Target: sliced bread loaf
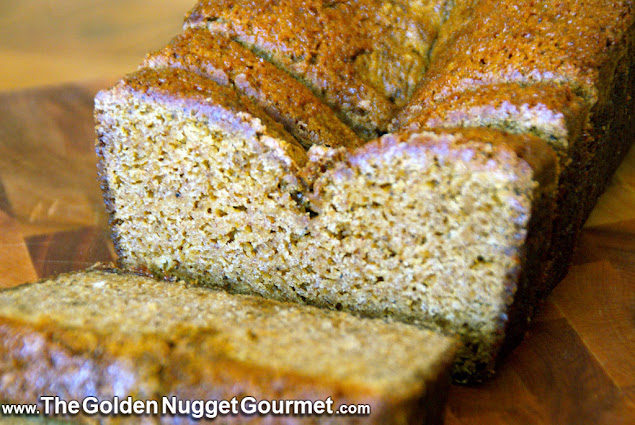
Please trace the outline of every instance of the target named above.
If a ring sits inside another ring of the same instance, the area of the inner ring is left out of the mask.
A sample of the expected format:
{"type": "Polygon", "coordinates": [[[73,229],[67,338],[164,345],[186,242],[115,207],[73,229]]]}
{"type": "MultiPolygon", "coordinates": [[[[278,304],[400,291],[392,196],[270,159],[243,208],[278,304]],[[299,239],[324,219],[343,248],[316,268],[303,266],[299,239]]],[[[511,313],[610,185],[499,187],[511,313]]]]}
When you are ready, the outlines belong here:
{"type": "Polygon", "coordinates": [[[510,135],[487,129],[390,135],[355,149],[314,146],[306,152],[280,126],[258,113],[257,105],[215,101],[213,95],[225,87],[183,69],[145,69],[133,74],[109,91],[100,92],[96,100],[98,146],[103,185],[121,265],[161,277],[171,277],[287,301],[304,302],[323,307],[353,311],[369,316],[387,316],[461,335],[464,343],[455,371],[456,379],[483,378],[493,370],[512,317],[528,317],[524,309],[510,309],[516,298],[530,306],[522,296],[539,268],[539,254],[548,248],[557,158],[545,142],[532,136],[510,135]]]}
{"type": "MultiPolygon", "coordinates": [[[[315,416],[231,415],[219,418],[220,423],[283,423],[392,424],[441,423],[443,408],[455,346],[454,340],[413,326],[356,317],[348,314],[189,286],[183,282],[169,283],[115,271],[94,269],[85,272],[63,275],[51,280],[0,291],[0,399],[16,403],[36,403],[41,395],[57,396],[66,401],[92,396],[102,400],[131,397],[137,400],[160,400],[163,395],[181,400],[229,400],[249,396],[259,400],[333,400],[333,410],[342,404],[369,404],[371,416],[315,416]]],[[[190,423],[187,416],[137,416],[111,415],[75,417],[89,423],[190,423]]]]}
{"type": "Polygon", "coordinates": [[[569,0],[551,8],[534,1],[403,1],[349,0],[337,2],[285,0],[258,4],[244,0],[202,1],[186,16],[185,33],[160,52],[150,55],[139,70],[96,97],[97,144],[104,192],[121,266],[171,279],[182,278],[235,291],[416,323],[460,335],[463,342],[453,374],[457,381],[479,381],[493,373],[496,361],[519,340],[540,301],[566,272],[576,236],[608,177],[632,140],[634,15],[629,2],[609,0],[600,5],[569,0]],[[340,124],[347,124],[362,140],[382,136],[361,146],[349,132],[338,137],[340,124]],[[295,109],[308,98],[311,112],[295,109]]]}

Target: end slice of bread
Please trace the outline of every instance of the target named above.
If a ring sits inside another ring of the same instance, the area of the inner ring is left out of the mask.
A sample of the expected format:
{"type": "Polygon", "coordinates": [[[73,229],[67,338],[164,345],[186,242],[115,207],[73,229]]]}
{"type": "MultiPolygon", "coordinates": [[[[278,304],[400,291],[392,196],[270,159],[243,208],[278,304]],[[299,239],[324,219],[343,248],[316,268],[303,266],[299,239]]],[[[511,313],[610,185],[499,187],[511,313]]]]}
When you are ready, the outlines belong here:
{"type": "MultiPolygon", "coordinates": [[[[158,401],[162,396],[193,400],[222,400],[250,396],[260,400],[333,400],[334,409],[343,404],[369,404],[371,416],[280,417],[281,423],[395,424],[440,423],[456,343],[453,339],[409,325],[355,317],[349,314],[191,286],[182,282],[170,283],[110,270],[94,269],[32,284],[27,284],[0,292],[0,398],[14,403],[36,403],[41,395],[57,396],[64,400],[81,399],[88,396],[111,400],[115,397],[158,401]]],[[[91,423],[187,423],[188,417],[116,416],[81,418],[91,423]]],[[[222,423],[272,423],[272,416],[227,416],[222,423]]]]}

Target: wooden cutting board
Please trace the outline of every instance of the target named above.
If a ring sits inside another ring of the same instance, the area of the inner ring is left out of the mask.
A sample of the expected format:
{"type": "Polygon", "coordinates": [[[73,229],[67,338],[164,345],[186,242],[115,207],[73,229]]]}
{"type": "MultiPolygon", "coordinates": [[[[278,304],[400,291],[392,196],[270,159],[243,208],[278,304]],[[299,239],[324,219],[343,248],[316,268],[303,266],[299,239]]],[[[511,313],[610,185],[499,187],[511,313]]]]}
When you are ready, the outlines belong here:
{"type": "MultiPolygon", "coordinates": [[[[569,274],[548,299],[522,344],[506,360],[494,380],[476,388],[454,386],[451,391],[446,424],[559,424],[635,424],[635,149],[632,149],[589,220],[578,245],[575,262],[569,274]]],[[[92,97],[101,84],[84,84],[0,94],[0,286],[6,287],[63,272],[85,268],[97,261],[112,261],[115,256],[109,237],[95,167],[93,144],[92,97]]]]}

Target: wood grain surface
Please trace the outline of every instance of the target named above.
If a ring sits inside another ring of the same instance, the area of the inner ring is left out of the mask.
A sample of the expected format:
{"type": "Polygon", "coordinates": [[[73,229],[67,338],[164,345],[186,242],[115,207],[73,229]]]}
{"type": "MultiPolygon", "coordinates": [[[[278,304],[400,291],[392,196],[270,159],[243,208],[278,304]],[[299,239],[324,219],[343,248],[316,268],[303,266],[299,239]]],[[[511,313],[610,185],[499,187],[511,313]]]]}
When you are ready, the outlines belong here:
{"type": "MultiPolygon", "coordinates": [[[[632,149],[590,218],[579,241],[575,262],[569,274],[548,299],[520,347],[509,356],[494,379],[480,387],[452,387],[446,421],[450,425],[488,424],[635,424],[635,149],[632,149]]],[[[0,286],[6,287],[67,271],[81,269],[95,262],[114,260],[95,169],[92,97],[101,84],[91,85],[72,85],[0,94],[0,286]]]]}
{"type": "Polygon", "coordinates": [[[149,50],[163,47],[166,41],[180,32],[184,14],[195,5],[196,0],[0,0],[0,90],[57,84],[68,82],[115,78],[134,69],[149,50]]]}

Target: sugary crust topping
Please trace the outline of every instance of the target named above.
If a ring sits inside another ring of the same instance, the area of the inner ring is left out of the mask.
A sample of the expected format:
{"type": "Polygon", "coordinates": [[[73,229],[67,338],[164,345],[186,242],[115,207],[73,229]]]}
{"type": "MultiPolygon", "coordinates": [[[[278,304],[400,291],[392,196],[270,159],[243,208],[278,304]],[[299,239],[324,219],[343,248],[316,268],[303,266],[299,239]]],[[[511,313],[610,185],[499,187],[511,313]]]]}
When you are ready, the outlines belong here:
{"type": "Polygon", "coordinates": [[[493,127],[513,133],[526,133],[539,135],[557,149],[566,150],[582,130],[588,110],[586,102],[574,93],[569,87],[546,83],[524,86],[514,83],[505,84],[485,86],[472,90],[451,94],[441,102],[432,104],[424,103],[412,106],[409,110],[410,114],[399,117],[406,122],[400,123],[396,120],[395,125],[413,131],[434,128],[470,127],[493,127]]]}
{"type": "Polygon", "coordinates": [[[443,15],[445,0],[414,2],[370,0],[325,1],[321,0],[290,0],[274,1],[224,0],[220,1],[202,1],[191,11],[186,21],[186,26],[201,26],[230,37],[270,60],[302,81],[328,104],[340,112],[348,124],[364,138],[372,138],[384,130],[388,121],[409,98],[428,65],[428,52],[435,37],[443,15]]]}
{"type": "Polygon", "coordinates": [[[204,99],[253,116],[276,137],[298,146],[287,130],[307,149],[313,144],[349,148],[360,145],[350,129],[330,115],[330,110],[311,94],[309,88],[339,112],[353,129],[367,139],[388,131],[418,130],[437,127],[490,126],[516,133],[532,132],[533,121],[544,139],[557,139],[557,149],[573,141],[583,126],[591,104],[599,99],[610,80],[604,73],[613,68],[628,41],[633,38],[633,6],[631,0],[602,0],[600,4],[578,1],[552,4],[541,1],[504,2],[499,0],[427,1],[410,2],[371,0],[289,0],[257,2],[250,0],[203,0],[187,15],[185,27],[193,27],[164,49],[148,57],[145,66],[182,68],[191,72],[156,70],[160,77],[144,69],[126,78],[124,84],[147,92],[166,93],[181,100],[204,99]],[[492,122],[499,120],[512,123],[521,115],[526,122],[514,129],[501,128],[492,122]],[[406,107],[387,125],[418,84],[419,89],[406,107]]]}
{"type": "Polygon", "coordinates": [[[431,56],[431,66],[422,81],[421,88],[400,115],[407,116],[413,105],[438,103],[455,93],[483,86],[513,82],[521,84],[532,84],[538,82],[551,82],[567,85],[591,104],[604,99],[610,86],[615,64],[623,58],[626,46],[633,38],[634,7],[631,0],[570,1],[558,2],[527,0],[512,1],[492,0],[466,0],[457,3],[448,21],[443,25],[431,56]]]}
{"type": "Polygon", "coordinates": [[[192,29],[177,37],[164,49],[148,55],[143,65],[154,68],[165,67],[181,68],[202,74],[220,85],[231,87],[252,100],[277,121],[283,124],[288,131],[295,136],[306,149],[315,144],[336,147],[340,146],[353,147],[363,142],[345,125],[336,116],[330,109],[320,101],[304,86],[288,74],[253,53],[239,44],[223,36],[211,33],[204,29],[192,29]]]}
{"type": "MultiPolygon", "coordinates": [[[[284,149],[291,151],[290,155],[296,157],[305,157],[304,149],[299,144],[283,127],[272,119],[250,100],[231,89],[217,84],[212,80],[187,71],[173,68],[155,69],[143,68],[126,76],[109,91],[111,96],[121,96],[122,91],[131,90],[137,92],[139,96],[160,99],[165,102],[177,103],[193,114],[215,114],[222,113],[226,119],[222,120],[225,125],[233,126],[233,130],[258,136],[270,136],[282,143],[284,149]],[[235,118],[229,120],[230,114],[235,118]]],[[[107,95],[105,91],[97,96],[97,107],[100,99],[107,95]]]]}

